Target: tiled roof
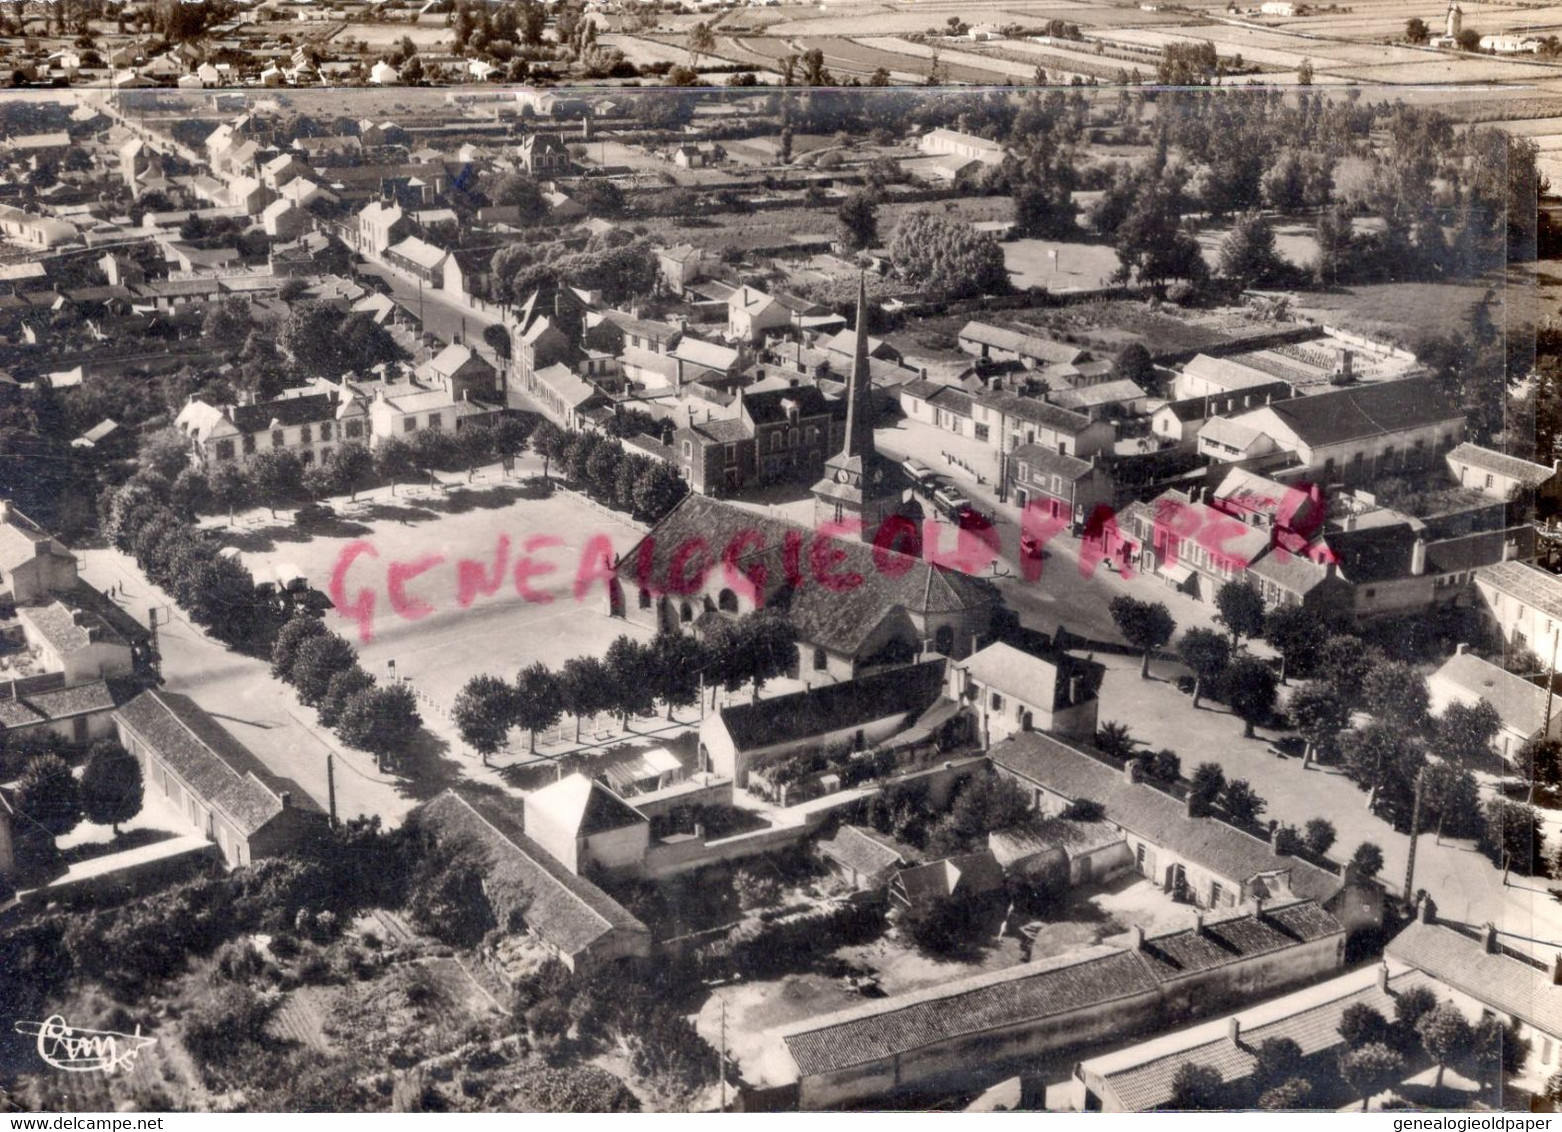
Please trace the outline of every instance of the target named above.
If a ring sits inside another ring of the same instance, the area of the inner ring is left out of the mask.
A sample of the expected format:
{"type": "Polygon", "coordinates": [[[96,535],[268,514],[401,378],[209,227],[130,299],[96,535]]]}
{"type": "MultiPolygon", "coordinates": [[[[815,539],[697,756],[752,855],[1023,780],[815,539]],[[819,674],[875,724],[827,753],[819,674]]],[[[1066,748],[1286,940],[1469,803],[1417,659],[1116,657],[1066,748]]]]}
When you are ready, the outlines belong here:
{"type": "Polygon", "coordinates": [[[1130,379],[1118,379],[1078,388],[1067,388],[1059,391],[1053,395],[1054,402],[1072,410],[1078,410],[1146,398],[1146,391],[1130,379]]]}
{"type": "Polygon", "coordinates": [[[235,427],[243,433],[254,433],[278,427],[290,427],[335,419],[339,398],[332,394],[307,394],[300,396],[283,397],[256,404],[231,406],[231,420],[235,427]]]}
{"type": "Polygon", "coordinates": [[[814,386],[801,385],[743,395],[743,404],[748,416],[759,425],[787,420],[787,401],[796,405],[800,419],[824,415],[843,417],[845,413],[844,401],[833,401],[826,399],[821,391],[814,386]]]}
{"type": "Polygon", "coordinates": [[[448,255],[445,250],[428,243],[416,237],[408,237],[390,246],[386,252],[387,256],[394,254],[426,269],[431,269],[440,265],[448,255]]]}
{"type": "Polygon", "coordinates": [[[440,838],[470,839],[486,856],[485,886],[502,923],[513,910],[547,942],[569,956],[578,955],[614,931],[649,935],[647,927],[589,881],[568,871],[522,831],[518,800],[447,790],[415,811],[417,822],[440,838]]]}
{"type": "Polygon", "coordinates": [[[973,320],[967,322],[959,332],[958,338],[963,341],[967,340],[1051,363],[1069,363],[1078,360],[1085,352],[1081,348],[1049,339],[973,320]]]}
{"type": "Polygon", "coordinates": [[[1157,991],[1157,984],[1134,952],[1095,946],[1082,952],[935,987],[925,991],[875,1002],[784,1028],[779,1034],[801,1075],[814,1076],[884,1059],[969,1034],[1028,1023],[1157,991]]]}
{"type": "Polygon", "coordinates": [[[292,805],[313,809],[313,803],[302,790],[270,774],[260,761],[187,697],[158,690],[147,690],[118,709],[117,717],[148,745],[203,801],[227,815],[245,835],[254,833],[281,813],[283,806],[278,789],[291,788],[292,805]]]}
{"type": "MultiPolygon", "coordinates": [[[[739,556],[733,566],[746,571],[751,564],[766,566],[767,603],[783,609],[796,628],[801,641],[848,655],[854,654],[872,632],[898,608],[920,613],[960,612],[990,605],[997,599],[991,583],[921,559],[890,560],[891,569],[880,565],[870,544],[844,537],[834,541],[843,556],[838,572],[859,574],[863,581],[846,596],[809,579],[790,589],[782,551],[788,535],[810,542],[815,532],[798,525],[691,493],[650,532],[649,577],[658,580],[668,578],[671,558],[686,541],[697,538],[722,551],[742,532],[757,532],[764,545],[739,556]]],[[[619,572],[628,585],[639,574],[639,544],[622,557],[619,572]]]]}
{"type": "Polygon", "coordinates": [[[843,825],[832,838],[820,841],[816,847],[821,854],[867,877],[874,878],[881,876],[905,859],[900,852],[864,828],[852,825],[843,825]]]}
{"type": "Polygon", "coordinates": [[[1291,891],[1300,898],[1326,900],[1342,886],[1338,876],[1294,856],[1277,856],[1270,844],[1211,817],[1190,818],[1183,803],[1146,784],[1129,782],[1123,774],[1090,755],[1049,736],[1032,732],[1014,736],[991,748],[992,763],[1071,800],[1091,799],[1104,805],[1107,820],[1234,882],[1244,883],[1260,875],[1282,871],[1289,872],[1291,891]]]}
{"type": "Polygon", "coordinates": [[[990,833],[988,838],[989,846],[998,862],[1007,867],[1018,861],[1053,850],[1062,850],[1066,857],[1073,858],[1125,841],[1123,835],[1115,826],[1103,821],[1088,822],[1059,818],[1032,818],[1023,824],[990,833]]]}
{"type": "Polygon", "coordinates": [[[1076,435],[1089,427],[1092,422],[1087,415],[1069,410],[1038,399],[1005,392],[990,392],[976,398],[977,402],[1011,417],[1046,426],[1062,433],[1076,435]]]}
{"type": "Polygon", "coordinates": [[[594,386],[578,376],[566,365],[561,362],[534,371],[534,379],[558,394],[565,404],[575,408],[589,400],[598,393],[594,386]]]}
{"type": "Polygon", "coordinates": [[[1314,901],[1302,901],[1267,910],[1260,916],[1245,913],[1222,919],[1207,918],[1201,929],[1192,928],[1147,940],[1141,954],[1158,981],[1166,982],[1226,965],[1233,962],[1279,951],[1300,943],[1308,943],[1344,932],[1340,923],[1314,901]]]}
{"type": "Polygon", "coordinates": [[[16,612],[18,619],[30,627],[63,657],[67,657],[95,643],[93,629],[98,642],[124,644],[114,627],[101,618],[86,610],[75,610],[56,599],[47,605],[21,607],[16,612]]]}
{"type": "Polygon", "coordinates": [[[942,898],[957,894],[980,895],[993,891],[1003,884],[1003,871],[990,849],[977,851],[903,869],[898,873],[894,883],[911,902],[942,898]]]}
{"type": "Polygon", "coordinates": [[[43,718],[54,720],[80,715],[111,710],[116,706],[116,699],[109,682],[100,680],[90,683],[25,694],[19,698],[23,703],[43,718]]]}
{"type": "Polygon", "coordinates": [[[46,551],[51,540],[47,534],[12,507],[6,519],[0,521],[0,571],[8,572],[38,556],[41,543],[46,551]]]}
{"type": "Polygon", "coordinates": [[[1199,354],[1184,365],[1182,373],[1187,376],[1208,382],[1227,390],[1236,390],[1274,383],[1274,379],[1270,374],[1235,361],[1199,354]]]}
{"type": "Polygon", "coordinates": [[[1451,463],[1464,463],[1520,482],[1527,487],[1534,488],[1552,478],[1555,473],[1554,468],[1464,442],[1448,453],[1447,460],[1451,463]]]}
{"type": "Polygon", "coordinates": [[[1426,548],[1426,572],[1435,575],[1461,573],[1512,559],[1520,561],[1533,558],[1536,552],[1536,530],[1531,524],[1501,530],[1479,531],[1456,537],[1429,542],[1426,548]]]}
{"type": "Polygon", "coordinates": [[[1412,378],[1338,390],[1276,402],[1259,411],[1271,412],[1305,444],[1318,445],[1384,435],[1450,421],[1463,421],[1462,415],[1429,378],[1412,378]]]}
{"type": "Polygon", "coordinates": [[[1034,655],[1003,642],[995,642],[963,660],[956,662],[956,667],[968,673],[976,682],[1009,696],[1045,709],[1055,709],[1068,705],[1070,677],[1079,676],[1085,693],[1093,694],[1098,690],[1103,670],[1099,665],[1061,653],[1045,656],[1034,655]]]}
{"type": "Polygon", "coordinates": [[[1480,568],[1476,579],[1514,598],[1525,606],[1534,608],[1554,619],[1562,620],[1562,578],[1529,564],[1517,561],[1504,561],[1480,568]]]}
{"type": "Polygon", "coordinates": [[[1429,679],[1437,684],[1446,683],[1465,694],[1452,696],[1457,700],[1467,703],[1484,699],[1495,708],[1504,725],[1526,736],[1539,732],[1544,724],[1547,696],[1544,689],[1471,653],[1461,653],[1450,657],[1429,679]]]}
{"type": "Polygon", "coordinates": [[[1072,482],[1088,477],[1094,465],[1088,460],[1083,460],[1057,452],[1052,448],[1035,444],[1025,444],[1016,449],[1013,454],[1013,459],[1049,476],[1056,475],[1072,482]]]}
{"type": "Polygon", "coordinates": [[[1483,942],[1472,938],[1447,925],[1415,920],[1390,942],[1385,953],[1473,997],[1501,1013],[1513,1015],[1552,1037],[1562,1038],[1562,987],[1553,983],[1550,972],[1504,952],[1488,953],[1483,942]]]}
{"type": "Polygon", "coordinates": [[[944,661],[935,660],[755,702],[731,704],[719,709],[719,714],[739,751],[758,749],[854,727],[901,714],[908,722],[938,699],[943,682],[944,661]]]}

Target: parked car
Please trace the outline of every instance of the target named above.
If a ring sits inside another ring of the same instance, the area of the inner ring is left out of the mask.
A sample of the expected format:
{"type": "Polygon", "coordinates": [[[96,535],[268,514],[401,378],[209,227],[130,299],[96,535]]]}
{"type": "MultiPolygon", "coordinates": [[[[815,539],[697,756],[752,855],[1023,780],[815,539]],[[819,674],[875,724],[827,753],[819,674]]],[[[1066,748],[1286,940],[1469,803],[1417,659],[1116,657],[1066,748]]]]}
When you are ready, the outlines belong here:
{"type": "Polygon", "coordinates": [[[932,491],[932,500],[937,509],[951,519],[957,519],[965,512],[972,509],[972,504],[954,485],[945,481],[939,481],[932,491]]]}
{"type": "Polygon", "coordinates": [[[915,459],[907,458],[902,463],[902,468],[912,481],[915,489],[924,494],[928,494],[938,479],[930,469],[915,459]]]}
{"type": "Polygon", "coordinates": [[[299,508],[295,513],[295,523],[301,524],[326,521],[334,517],[334,510],[327,504],[316,502],[310,502],[299,508]]]}

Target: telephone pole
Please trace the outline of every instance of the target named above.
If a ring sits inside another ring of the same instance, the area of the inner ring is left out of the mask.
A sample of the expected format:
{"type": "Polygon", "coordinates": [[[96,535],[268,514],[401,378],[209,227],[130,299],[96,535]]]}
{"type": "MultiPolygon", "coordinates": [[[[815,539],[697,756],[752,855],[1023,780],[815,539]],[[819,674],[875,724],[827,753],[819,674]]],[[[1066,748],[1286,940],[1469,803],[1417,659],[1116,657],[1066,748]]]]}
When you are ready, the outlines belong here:
{"type": "Polygon", "coordinates": [[[1410,900],[1413,893],[1413,880],[1423,800],[1424,768],[1416,777],[1406,872],[1402,897],[1407,904],[1410,900]]]}
{"type": "Polygon", "coordinates": [[[727,1095],[725,1075],[725,1066],[727,1055],[726,1028],[726,1003],[724,997],[721,1001],[719,1066],[718,1070],[720,1085],[720,1112],[725,1112],[727,1107],[727,1095]]]}
{"type": "Polygon", "coordinates": [[[334,771],[334,753],[327,752],[327,774],[328,792],[329,822],[332,829],[338,828],[334,771]]]}

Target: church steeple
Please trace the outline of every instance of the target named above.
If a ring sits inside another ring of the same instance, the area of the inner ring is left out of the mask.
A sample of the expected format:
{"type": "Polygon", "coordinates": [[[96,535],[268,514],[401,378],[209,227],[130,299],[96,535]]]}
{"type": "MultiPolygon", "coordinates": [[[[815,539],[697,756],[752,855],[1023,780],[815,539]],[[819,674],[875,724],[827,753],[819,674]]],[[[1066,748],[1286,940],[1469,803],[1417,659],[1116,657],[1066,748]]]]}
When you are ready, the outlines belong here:
{"type": "Polygon", "coordinates": [[[846,394],[847,406],[845,443],[841,455],[849,457],[866,455],[873,448],[873,429],[871,417],[871,376],[869,366],[869,341],[867,327],[867,297],[865,273],[860,273],[855,332],[854,356],[846,394]]]}

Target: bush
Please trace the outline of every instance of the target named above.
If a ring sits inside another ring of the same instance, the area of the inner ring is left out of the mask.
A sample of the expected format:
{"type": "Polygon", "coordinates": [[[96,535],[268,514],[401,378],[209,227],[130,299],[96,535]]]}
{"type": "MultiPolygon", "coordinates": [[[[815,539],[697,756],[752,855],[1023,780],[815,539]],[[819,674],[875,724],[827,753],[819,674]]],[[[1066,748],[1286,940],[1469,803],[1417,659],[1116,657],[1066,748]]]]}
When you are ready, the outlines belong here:
{"type": "Polygon", "coordinates": [[[239,984],[227,984],[218,988],[210,1000],[199,1004],[186,1014],[183,1020],[184,1044],[199,1065],[205,1070],[230,1064],[250,1052],[250,1048],[264,1040],[266,1024],[274,1012],[277,1003],[274,998],[263,996],[239,984]]]}

